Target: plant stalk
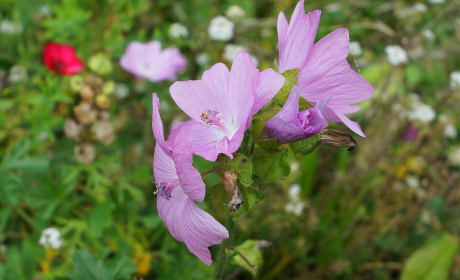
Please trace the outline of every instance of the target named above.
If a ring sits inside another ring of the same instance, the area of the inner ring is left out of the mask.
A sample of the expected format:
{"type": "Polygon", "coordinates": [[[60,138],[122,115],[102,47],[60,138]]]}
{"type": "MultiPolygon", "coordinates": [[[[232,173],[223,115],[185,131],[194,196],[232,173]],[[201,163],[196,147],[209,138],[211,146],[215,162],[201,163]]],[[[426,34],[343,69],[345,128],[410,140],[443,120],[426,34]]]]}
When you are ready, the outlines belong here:
{"type": "Polygon", "coordinates": [[[225,249],[228,247],[230,247],[234,239],[235,226],[235,222],[233,221],[232,217],[228,217],[227,224],[226,222],[226,227],[229,233],[229,238],[226,242],[222,242],[219,246],[219,250],[218,253],[216,266],[214,275],[214,279],[219,280],[223,279],[223,272],[225,268],[226,263],[228,260],[225,249]]]}

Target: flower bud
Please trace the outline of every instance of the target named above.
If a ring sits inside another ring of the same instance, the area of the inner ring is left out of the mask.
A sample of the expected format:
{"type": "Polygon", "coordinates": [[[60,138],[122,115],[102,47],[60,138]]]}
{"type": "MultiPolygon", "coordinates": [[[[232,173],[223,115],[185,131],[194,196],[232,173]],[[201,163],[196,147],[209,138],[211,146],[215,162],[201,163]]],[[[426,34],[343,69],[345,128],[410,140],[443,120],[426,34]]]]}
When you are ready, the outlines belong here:
{"type": "Polygon", "coordinates": [[[319,138],[320,143],[328,146],[339,147],[348,147],[348,151],[353,151],[356,147],[356,142],[350,134],[336,130],[330,129],[324,129],[320,134],[320,140],[319,138]]]}
{"type": "Polygon", "coordinates": [[[103,94],[101,94],[96,96],[96,104],[99,108],[103,109],[107,109],[109,108],[111,104],[110,100],[108,96],[103,94]]]}
{"type": "Polygon", "coordinates": [[[64,126],[64,131],[67,138],[75,140],[79,140],[80,136],[81,133],[83,128],[81,124],[77,123],[75,120],[71,119],[66,119],[64,126]]]}
{"type": "Polygon", "coordinates": [[[115,138],[115,132],[113,127],[111,123],[107,121],[99,121],[93,125],[93,132],[95,136],[98,141],[105,145],[110,145],[108,144],[112,143],[115,138]]]}
{"type": "Polygon", "coordinates": [[[237,179],[237,174],[233,173],[229,171],[227,171],[223,173],[222,178],[223,184],[228,195],[230,199],[230,201],[227,207],[230,212],[235,212],[239,209],[240,205],[240,204],[244,203],[242,195],[238,188],[236,181],[237,179]]]}
{"type": "Polygon", "coordinates": [[[80,95],[83,100],[87,102],[92,102],[94,95],[94,93],[90,86],[84,86],[82,90],[80,91],[80,95]]]}
{"type": "Polygon", "coordinates": [[[91,104],[85,102],[81,102],[79,105],[74,107],[74,112],[78,120],[79,121],[84,124],[91,124],[96,120],[97,116],[97,111],[92,108],[91,104]]]}

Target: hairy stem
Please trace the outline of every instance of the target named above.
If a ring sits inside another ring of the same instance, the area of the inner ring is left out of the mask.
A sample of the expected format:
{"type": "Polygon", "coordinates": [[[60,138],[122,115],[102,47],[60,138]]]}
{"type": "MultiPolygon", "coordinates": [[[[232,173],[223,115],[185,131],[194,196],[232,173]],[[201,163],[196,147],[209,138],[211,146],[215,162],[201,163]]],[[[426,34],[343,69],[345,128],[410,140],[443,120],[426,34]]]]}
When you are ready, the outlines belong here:
{"type": "Polygon", "coordinates": [[[226,227],[229,233],[229,238],[226,242],[222,242],[219,246],[219,251],[218,253],[216,266],[214,275],[214,279],[219,280],[223,279],[223,273],[227,259],[225,248],[230,247],[234,237],[235,222],[233,221],[232,217],[229,217],[227,221],[226,227]]]}

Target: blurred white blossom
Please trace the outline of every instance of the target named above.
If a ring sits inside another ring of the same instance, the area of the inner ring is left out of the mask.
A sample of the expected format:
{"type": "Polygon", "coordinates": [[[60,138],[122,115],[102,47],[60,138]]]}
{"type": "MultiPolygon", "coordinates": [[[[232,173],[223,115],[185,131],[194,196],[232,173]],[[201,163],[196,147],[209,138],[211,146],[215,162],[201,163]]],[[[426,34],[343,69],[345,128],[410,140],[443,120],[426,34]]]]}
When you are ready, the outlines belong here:
{"type": "Polygon", "coordinates": [[[449,151],[448,155],[448,159],[451,164],[455,166],[460,166],[460,146],[456,146],[458,147],[452,147],[449,151]]]}
{"type": "Polygon", "coordinates": [[[42,16],[46,16],[51,14],[51,9],[49,5],[45,4],[41,6],[40,6],[38,10],[38,14],[42,16]]]}
{"type": "Polygon", "coordinates": [[[325,11],[331,13],[340,11],[342,8],[342,4],[338,3],[332,3],[330,4],[329,4],[324,7],[325,11]]]}
{"type": "Polygon", "coordinates": [[[356,41],[352,41],[351,43],[350,41],[350,48],[349,53],[352,55],[360,56],[362,53],[362,51],[360,43],[356,41]]]}
{"type": "Polygon", "coordinates": [[[422,31],[422,35],[427,39],[430,41],[434,41],[435,40],[435,36],[432,30],[428,29],[426,29],[422,31]]]}
{"type": "Polygon", "coordinates": [[[407,116],[408,120],[413,121],[419,121],[423,123],[428,123],[432,121],[435,117],[435,111],[429,105],[421,103],[415,102],[411,105],[411,109],[408,113],[407,116]]]}
{"type": "Polygon", "coordinates": [[[27,70],[23,67],[19,65],[15,65],[10,69],[10,73],[8,78],[11,83],[15,83],[26,80],[28,77],[27,70]]]}
{"type": "MultiPolygon", "coordinates": [[[[223,58],[228,61],[231,62],[233,61],[239,51],[242,50],[247,52],[248,51],[246,47],[239,45],[229,44],[224,47],[223,58]]],[[[253,55],[250,55],[257,68],[259,64],[259,63],[258,59],[253,55]]]]}
{"type": "Polygon", "coordinates": [[[41,236],[39,240],[39,244],[46,248],[50,248],[59,249],[62,245],[64,242],[58,229],[52,227],[44,230],[42,232],[41,236]]]}
{"type": "Polygon", "coordinates": [[[300,185],[297,184],[293,184],[290,188],[288,192],[290,200],[290,202],[286,205],[285,210],[286,212],[291,213],[292,213],[297,216],[300,216],[305,206],[304,202],[301,201],[299,196],[301,189],[300,185]]]}
{"type": "Polygon", "coordinates": [[[235,26],[234,23],[224,16],[217,16],[211,20],[210,24],[208,28],[208,33],[212,40],[221,41],[227,41],[233,38],[233,31],[235,26]]]}
{"type": "Polygon", "coordinates": [[[189,35],[189,33],[186,27],[180,23],[174,23],[172,24],[171,24],[168,31],[171,38],[187,38],[189,35]]]}
{"type": "Polygon", "coordinates": [[[414,189],[416,189],[420,187],[420,182],[418,178],[416,176],[412,175],[406,175],[405,178],[406,184],[410,187],[414,189]]]}
{"type": "Polygon", "coordinates": [[[114,94],[120,99],[124,99],[128,97],[129,95],[129,89],[127,85],[122,83],[117,83],[115,86],[114,90],[114,94]]]}
{"type": "Polygon", "coordinates": [[[12,21],[5,19],[0,22],[0,33],[7,34],[18,34],[22,32],[23,31],[23,27],[22,23],[12,21]]]}
{"type": "Polygon", "coordinates": [[[431,4],[440,4],[445,2],[445,0],[428,0],[428,3],[431,4]]]}
{"type": "Polygon", "coordinates": [[[406,17],[411,16],[418,13],[423,13],[427,11],[428,9],[426,5],[422,3],[416,3],[412,6],[410,6],[402,9],[398,11],[397,15],[401,18],[405,18],[406,17]]]}
{"type": "Polygon", "coordinates": [[[210,55],[207,53],[201,53],[196,55],[195,59],[198,65],[203,66],[208,64],[210,60],[210,55]]]}
{"type": "Polygon", "coordinates": [[[446,138],[451,138],[453,139],[457,137],[457,131],[454,125],[450,123],[444,127],[444,136],[448,137],[446,138]]]}
{"type": "Polygon", "coordinates": [[[450,88],[453,90],[460,89],[460,71],[455,71],[457,72],[452,72],[450,75],[450,88]]]}
{"type": "Polygon", "coordinates": [[[405,63],[408,61],[407,53],[406,52],[401,46],[397,45],[390,45],[385,48],[385,51],[387,54],[389,62],[394,66],[405,63]]]}
{"type": "Polygon", "coordinates": [[[294,172],[298,171],[300,166],[298,162],[296,161],[294,161],[290,163],[290,167],[292,172],[294,172]]]}
{"type": "Polygon", "coordinates": [[[233,5],[229,7],[225,13],[226,16],[231,19],[236,21],[242,19],[245,15],[245,10],[243,10],[240,6],[236,5],[233,5]]]}

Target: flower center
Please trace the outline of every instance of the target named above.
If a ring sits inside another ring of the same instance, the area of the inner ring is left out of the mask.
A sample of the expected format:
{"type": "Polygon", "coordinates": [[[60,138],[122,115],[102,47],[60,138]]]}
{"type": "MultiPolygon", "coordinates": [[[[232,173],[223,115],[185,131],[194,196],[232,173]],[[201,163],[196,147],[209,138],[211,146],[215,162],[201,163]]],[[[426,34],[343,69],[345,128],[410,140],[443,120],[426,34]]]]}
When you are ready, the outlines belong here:
{"type": "Polygon", "coordinates": [[[58,72],[62,72],[66,69],[65,68],[62,62],[57,60],[56,60],[54,61],[53,62],[53,68],[58,72]]]}
{"type": "Polygon", "coordinates": [[[161,183],[154,182],[155,186],[156,186],[156,190],[154,193],[155,195],[159,195],[168,200],[172,198],[171,193],[173,189],[174,186],[170,183],[164,180],[165,181],[159,182],[161,183]]]}
{"type": "Polygon", "coordinates": [[[224,126],[224,122],[221,118],[221,113],[217,110],[206,110],[200,114],[200,116],[202,120],[207,126],[209,125],[210,127],[214,125],[218,126],[227,136],[231,136],[234,134],[224,126]]]}

